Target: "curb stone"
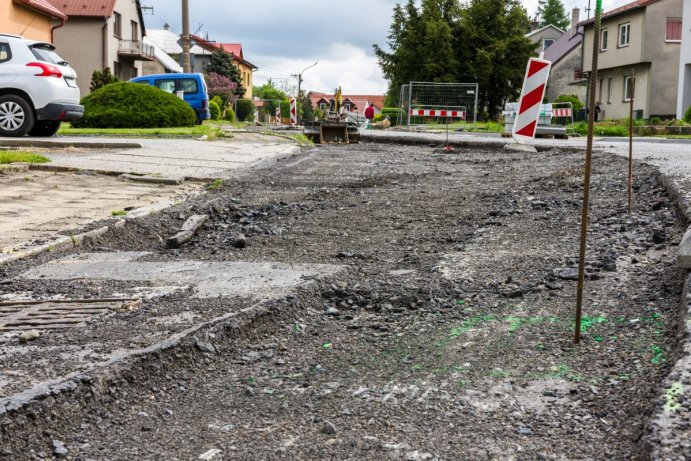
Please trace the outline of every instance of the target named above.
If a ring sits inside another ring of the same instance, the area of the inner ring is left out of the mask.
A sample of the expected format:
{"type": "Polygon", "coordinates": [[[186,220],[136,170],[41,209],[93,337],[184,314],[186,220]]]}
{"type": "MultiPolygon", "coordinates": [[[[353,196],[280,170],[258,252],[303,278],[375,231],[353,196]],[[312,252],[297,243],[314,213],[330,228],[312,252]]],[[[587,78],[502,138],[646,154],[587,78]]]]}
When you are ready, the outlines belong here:
{"type": "MultiPolygon", "coordinates": [[[[655,407],[645,427],[642,439],[641,454],[650,460],[680,460],[691,459],[691,428],[688,423],[691,416],[691,368],[691,274],[687,274],[681,301],[681,311],[679,316],[680,344],[677,361],[664,381],[655,402],[655,407]]],[[[666,189],[670,198],[677,205],[680,215],[687,225],[691,220],[691,203],[676,181],[662,173],[658,172],[656,178],[659,184],[666,189]]],[[[691,235],[691,226],[689,226],[681,245],[688,244],[687,235],[691,235]]]]}

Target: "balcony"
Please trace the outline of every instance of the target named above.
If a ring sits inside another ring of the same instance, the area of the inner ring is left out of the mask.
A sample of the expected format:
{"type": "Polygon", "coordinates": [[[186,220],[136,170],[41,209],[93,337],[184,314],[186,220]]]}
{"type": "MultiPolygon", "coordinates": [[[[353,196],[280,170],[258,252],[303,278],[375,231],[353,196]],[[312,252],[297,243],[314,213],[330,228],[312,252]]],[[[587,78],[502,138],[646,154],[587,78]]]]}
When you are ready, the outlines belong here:
{"type": "Polygon", "coordinates": [[[139,40],[120,40],[119,43],[118,55],[121,57],[127,57],[131,59],[145,61],[154,61],[154,47],[139,40]]]}

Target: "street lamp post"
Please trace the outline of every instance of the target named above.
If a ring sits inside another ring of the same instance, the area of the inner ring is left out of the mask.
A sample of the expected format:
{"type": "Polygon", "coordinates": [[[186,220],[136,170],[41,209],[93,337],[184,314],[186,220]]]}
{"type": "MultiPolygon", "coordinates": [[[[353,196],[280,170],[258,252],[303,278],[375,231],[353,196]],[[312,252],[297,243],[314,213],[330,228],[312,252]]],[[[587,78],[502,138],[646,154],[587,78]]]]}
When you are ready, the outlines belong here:
{"type": "MultiPolygon", "coordinates": [[[[293,74],[292,76],[297,78],[298,83],[297,92],[297,101],[299,101],[302,79],[302,75],[306,70],[315,66],[319,63],[315,61],[315,63],[305,68],[298,74],[293,74]]],[[[297,124],[299,125],[300,123],[300,119],[299,110],[300,109],[296,110],[297,124]]]]}

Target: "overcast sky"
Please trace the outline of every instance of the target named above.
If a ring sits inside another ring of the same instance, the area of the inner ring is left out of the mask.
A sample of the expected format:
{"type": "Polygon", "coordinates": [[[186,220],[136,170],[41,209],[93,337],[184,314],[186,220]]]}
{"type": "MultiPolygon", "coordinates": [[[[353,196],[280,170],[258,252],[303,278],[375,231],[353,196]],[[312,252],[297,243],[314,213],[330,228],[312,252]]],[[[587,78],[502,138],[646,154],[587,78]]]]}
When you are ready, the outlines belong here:
{"type": "MultiPolygon", "coordinates": [[[[242,43],[245,58],[259,68],[254,75],[254,85],[260,85],[270,78],[278,84],[284,83],[297,84],[293,75],[318,61],[316,66],[303,72],[303,89],[330,93],[340,84],[345,94],[383,94],[387,87],[372,50],[372,44],[385,45],[394,5],[406,0],[257,0],[246,2],[230,2],[226,0],[189,0],[190,16],[190,31],[218,42],[242,43]]],[[[154,11],[144,10],[146,27],[150,29],[162,29],[164,23],[168,23],[174,32],[181,33],[181,0],[141,0],[142,6],[152,6],[154,11]]],[[[589,0],[561,0],[569,16],[572,8],[580,6],[582,20],[589,0]]],[[[603,0],[605,10],[624,4],[627,0],[603,0]]],[[[534,14],[538,0],[523,0],[530,15],[534,14]]],[[[591,8],[595,8],[596,0],[591,0],[591,8]]]]}

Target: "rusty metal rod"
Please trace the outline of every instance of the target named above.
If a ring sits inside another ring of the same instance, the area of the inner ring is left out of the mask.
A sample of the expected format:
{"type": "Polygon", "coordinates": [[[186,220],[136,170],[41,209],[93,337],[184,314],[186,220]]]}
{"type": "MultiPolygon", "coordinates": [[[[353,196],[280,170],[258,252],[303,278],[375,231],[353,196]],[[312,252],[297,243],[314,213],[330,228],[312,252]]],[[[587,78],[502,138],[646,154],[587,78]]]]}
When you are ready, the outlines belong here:
{"type": "Polygon", "coordinates": [[[586,247],[589,213],[589,202],[591,175],[594,119],[595,93],[595,87],[597,80],[598,52],[599,52],[602,0],[597,0],[596,7],[593,42],[592,68],[590,74],[589,85],[590,91],[589,95],[588,128],[585,165],[584,189],[580,238],[579,263],[579,268],[576,307],[575,330],[575,336],[574,340],[576,344],[580,343],[582,311],[585,271],[585,261],[586,247]]]}
{"type": "Polygon", "coordinates": [[[628,213],[630,214],[632,211],[632,185],[633,181],[632,164],[633,159],[632,152],[633,124],[633,105],[634,101],[635,79],[635,70],[636,69],[632,68],[632,72],[630,84],[630,108],[629,131],[629,152],[628,175],[628,213]]]}

